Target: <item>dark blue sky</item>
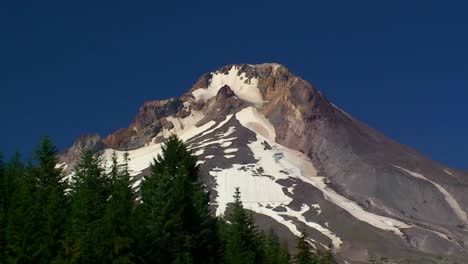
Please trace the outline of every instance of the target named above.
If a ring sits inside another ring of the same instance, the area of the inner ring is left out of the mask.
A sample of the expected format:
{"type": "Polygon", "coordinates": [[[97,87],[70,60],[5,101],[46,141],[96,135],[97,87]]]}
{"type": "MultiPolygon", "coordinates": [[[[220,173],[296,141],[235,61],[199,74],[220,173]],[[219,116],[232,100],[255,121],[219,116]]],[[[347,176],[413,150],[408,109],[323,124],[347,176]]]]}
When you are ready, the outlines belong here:
{"type": "Polygon", "coordinates": [[[178,96],[187,91],[199,76],[226,64],[277,62],[285,65],[297,74],[310,81],[338,106],[393,138],[417,149],[434,159],[455,167],[468,169],[468,124],[466,103],[468,95],[468,5],[461,1],[212,1],[17,1],[2,0],[0,4],[0,110],[3,116],[0,137],[0,149],[9,156],[16,149],[28,156],[42,135],[49,134],[61,150],[67,147],[82,133],[96,132],[105,135],[118,128],[127,126],[144,101],[178,96]]]}

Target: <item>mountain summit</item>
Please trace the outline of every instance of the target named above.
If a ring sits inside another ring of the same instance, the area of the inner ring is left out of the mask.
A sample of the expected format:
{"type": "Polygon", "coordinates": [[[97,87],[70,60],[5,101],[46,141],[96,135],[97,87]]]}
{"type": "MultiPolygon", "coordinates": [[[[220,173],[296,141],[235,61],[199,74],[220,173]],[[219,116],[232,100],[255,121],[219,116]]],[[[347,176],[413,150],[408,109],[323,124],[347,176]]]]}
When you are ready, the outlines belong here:
{"type": "Polygon", "coordinates": [[[259,226],[276,230],[284,240],[293,240],[302,230],[306,231],[315,247],[324,248],[331,244],[338,255],[348,263],[365,263],[371,258],[383,258],[396,261],[412,260],[416,263],[438,263],[444,261],[460,261],[468,259],[468,174],[445,166],[431,160],[414,150],[390,139],[338,108],[310,84],[279,64],[269,63],[257,65],[243,64],[226,66],[200,77],[189,91],[179,98],[144,103],[130,126],[116,131],[104,138],[94,135],[83,136],[59,157],[70,173],[82,149],[90,149],[108,161],[114,149],[121,157],[125,151],[129,151],[134,189],[138,189],[150,163],[161,152],[161,143],[172,133],[183,139],[198,158],[203,178],[210,191],[213,213],[223,215],[232,202],[235,188],[240,187],[244,206],[252,212],[259,226]]]}

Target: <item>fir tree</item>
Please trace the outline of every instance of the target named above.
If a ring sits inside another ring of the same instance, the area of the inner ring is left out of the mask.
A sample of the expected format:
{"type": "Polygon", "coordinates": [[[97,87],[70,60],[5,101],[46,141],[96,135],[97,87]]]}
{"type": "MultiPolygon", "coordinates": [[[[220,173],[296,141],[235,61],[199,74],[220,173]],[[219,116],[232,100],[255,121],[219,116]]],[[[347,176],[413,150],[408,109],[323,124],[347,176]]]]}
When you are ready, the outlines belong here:
{"type": "Polygon", "coordinates": [[[333,253],[333,246],[331,245],[329,245],[327,250],[323,252],[320,253],[320,264],[337,264],[337,262],[333,253]]]}
{"type": "Polygon", "coordinates": [[[313,264],[317,263],[314,254],[312,254],[311,249],[307,241],[306,240],[306,236],[304,231],[298,239],[297,246],[297,253],[294,259],[294,264],[313,264]]]}
{"type": "Polygon", "coordinates": [[[133,263],[133,257],[132,250],[133,240],[131,226],[131,219],[134,204],[132,191],[130,185],[130,174],[128,168],[128,153],[125,153],[123,166],[118,164],[116,153],[114,152],[111,159],[112,163],[109,176],[112,182],[112,188],[109,200],[106,207],[104,218],[104,235],[105,239],[104,244],[105,245],[103,255],[106,263],[124,264],[133,263]]]}
{"type": "Polygon", "coordinates": [[[234,209],[228,220],[232,222],[227,227],[226,233],[224,237],[226,238],[224,252],[224,259],[226,264],[251,264],[260,262],[260,250],[258,247],[258,240],[259,238],[256,226],[254,224],[252,218],[244,209],[241,200],[241,195],[238,187],[236,189],[234,199],[234,209]]]}
{"type": "Polygon", "coordinates": [[[291,257],[289,252],[288,245],[287,244],[283,244],[281,247],[280,252],[278,258],[278,263],[285,264],[287,264],[291,262],[291,257]]]}
{"type": "Polygon", "coordinates": [[[281,245],[279,238],[276,234],[271,228],[269,232],[266,236],[264,244],[265,252],[265,258],[264,263],[267,264],[287,264],[289,261],[289,253],[287,247],[281,245]]]}
{"type": "Polygon", "coordinates": [[[7,194],[7,190],[5,184],[4,169],[3,156],[1,152],[0,153],[0,263],[5,263],[6,245],[5,231],[6,227],[7,206],[5,205],[7,198],[6,199],[7,194]]]}
{"type": "Polygon", "coordinates": [[[6,166],[5,174],[10,178],[14,179],[17,183],[15,190],[12,194],[8,211],[8,221],[6,230],[7,252],[7,263],[39,263],[41,254],[41,246],[38,239],[40,236],[40,220],[41,210],[37,195],[37,187],[32,165],[29,165],[25,168],[21,162],[19,156],[15,156],[13,160],[6,166]]]}
{"type": "Polygon", "coordinates": [[[94,157],[90,151],[84,151],[75,169],[74,181],[71,187],[71,212],[67,238],[62,245],[65,247],[62,251],[70,253],[61,255],[60,262],[67,263],[101,263],[103,260],[102,252],[103,242],[106,239],[103,234],[103,229],[104,215],[106,204],[110,194],[109,187],[109,180],[102,167],[100,159],[94,157]]]}
{"type": "Polygon", "coordinates": [[[40,233],[38,238],[39,250],[39,259],[40,263],[51,263],[56,257],[61,246],[61,242],[64,238],[66,210],[65,185],[61,182],[63,176],[61,169],[57,168],[57,157],[56,159],[57,150],[48,137],[45,137],[40,143],[35,153],[35,158],[39,164],[33,169],[35,178],[37,191],[36,193],[38,205],[41,209],[40,212],[38,225],[40,229],[40,233]]]}
{"type": "Polygon", "coordinates": [[[144,236],[145,245],[144,256],[147,262],[166,263],[216,263],[216,258],[218,251],[215,220],[210,216],[208,206],[208,195],[205,191],[199,179],[199,172],[195,158],[181,141],[173,135],[165,142],[162,153],[153,162],[150,168],[151,174],[142,184],[141,192],[142,196],[141,212],[139,212],[140,218],[146,228],[144,232],[139,233],[144,236]]]}

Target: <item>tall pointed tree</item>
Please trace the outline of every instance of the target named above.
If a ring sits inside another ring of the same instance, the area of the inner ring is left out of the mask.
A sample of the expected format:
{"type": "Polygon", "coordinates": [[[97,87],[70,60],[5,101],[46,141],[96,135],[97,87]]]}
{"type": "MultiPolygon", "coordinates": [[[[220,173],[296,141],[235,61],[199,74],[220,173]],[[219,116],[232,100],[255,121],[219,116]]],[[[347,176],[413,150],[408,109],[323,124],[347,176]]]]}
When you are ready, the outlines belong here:
{"type": "Polygon", "coordinates": [[[238,187],[236,189],[234,199],[234,209],[232,213],[228,218],[231,223],[227,225],[226,238],[224,252],[224,261],[228,264],[241,264],[260,263],[260,250],[258,247],[258,234],[256,226],[254,225],[252,217],[244,210],[241,200],[241,194],[238,187]]]}
{"type": "Polygon", "coordinates": [[[102,243],[105,239],[102,228],[104,220],[104,216],[107,200],[110,194],[109,187],[109,179],[105,173],[99,158],[94,157],[90,151],[84,151],[78,163],[75,168],[73,180],[71,187],[71,211],[67,239],[64,244],[66,254],[62,257],[61,261],[65,263],[95,263],[102,262],[103,258],[102,253],[102,243]]]}
{"type": "Polygon", "coordinates": [[[6,230],[7,252],[7,263],[40,263],[41,249],[38,238],[40,237],[40,221],[41,209],[38,201],[36,180],[34,174],[32,165],[28,165],[25,169],[18,154],[6,165],[5,176],[16,182],[16,187],[11,196],[8,212],[8,221],[6,230]]]}
{"type": "Polygon", "coordinates": [[[142,200],[141,209],[146,228],[146,240],[148,245],[145,255],[147,261],[159,263],[216,263],[216,257],[218,252],[215,220],[210,216],[208,206],[208,197],[199,178],[199,170],[196,163],[196,159],[181,141],[173,134],[165,143],[161,154],[154,161],[150,168],[151,174],[142,184],[142,200]]]}
{"type": "Polygon", "coordinates": [[[276,233],[272,230],[270,230],[268,234],[266,236],[264,242],[265,255],[265,259],[264,260],[265,264],[287,264],[289,261],[289,253],[287,249],[287,247],[281,245],[279,238],[276,233]]]}
{"type": "Polygon", "coordinates": [[[312,255],[311,249],[307,241],[306,240],[306,236],[304,231],[298,239],[297,244],[297,253],[294,259],[294,264],[314,264],[313,253],[312,255]]]}
{"type": "Polygon", "coordinates": [[[0,151],[0,263],[5,263],[6,245],[6,241],[5,234],[6,224],[7,208],[5,204],[7,199],[6,197],[7,195],[7,190],[5,185],[4,168],[3,155],[0,151]]]}
{"type": "Polygon", "coordinates": [[[56,165],[58,164],[56,156],[57,152],[56,148],[48,137],[44,137],[38,146],[35,153],[35,157],[37,164],[34,170],[34,176],[36,180],[37,196],[37,201],[41,210],[39,217],[39,227],[40,233],[38,238],[39,248],[39,255],[40,263],[51,263],[56,257],[61,246],[61,242],[64,238],[67,201],[65,195],[65,186],[62,180],[63,175],[61,169],[56,165]]]}
{"type": "Polygon", "coordinates": [[[109,177],[112,181],[111,186],[111,192],[109,200],[106,207],[104,218],[104,235],[105,239],[103,256],[106,263],[125,264],[130,263],[134,263],[133,258],[132,247],[134,242],[131,227],[131,218],[133,213],[134,201],[133,193],[130,186],[130,173],[128,167],[128,153],[124,153],[124,165],[119,165],[115,151],[111,158],[112,163],[110,170],[109,177]]]}
{"type": "Polygon", "coordinates": [[[339,262],[337,262],[334,254],[333,253],[333,247],[331,244],[327,247],[329,248],[325,251],[320,253],[320,264],[336,264],[339,262]]]}

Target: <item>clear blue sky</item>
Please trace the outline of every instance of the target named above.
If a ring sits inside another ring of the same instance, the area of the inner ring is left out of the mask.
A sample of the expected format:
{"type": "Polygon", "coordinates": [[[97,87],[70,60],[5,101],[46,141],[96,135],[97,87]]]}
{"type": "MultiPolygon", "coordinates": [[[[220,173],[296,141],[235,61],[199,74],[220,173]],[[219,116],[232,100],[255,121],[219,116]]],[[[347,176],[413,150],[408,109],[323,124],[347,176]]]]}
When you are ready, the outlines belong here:
{"type": "Polygon", "coordinates": [[[312,83],[343,109],[393,138],[422,152],[434,159],[454,167],[468,169],[468,120],[467,116],[468,80],[468,4],[463,1],[174,1],[24,1],[2,0],[0,4],[0,107],[1,115],[0,149],[7,155],[18,149],[27,157],[42,135],[50,135],[61,150],[70,145],[80,134],[94,132],[105,135],[118,128],[127,126],[144,101],[179,96],[187,90],[200,75],[227,64],[273,62],[281,63],[312,83]]]}

